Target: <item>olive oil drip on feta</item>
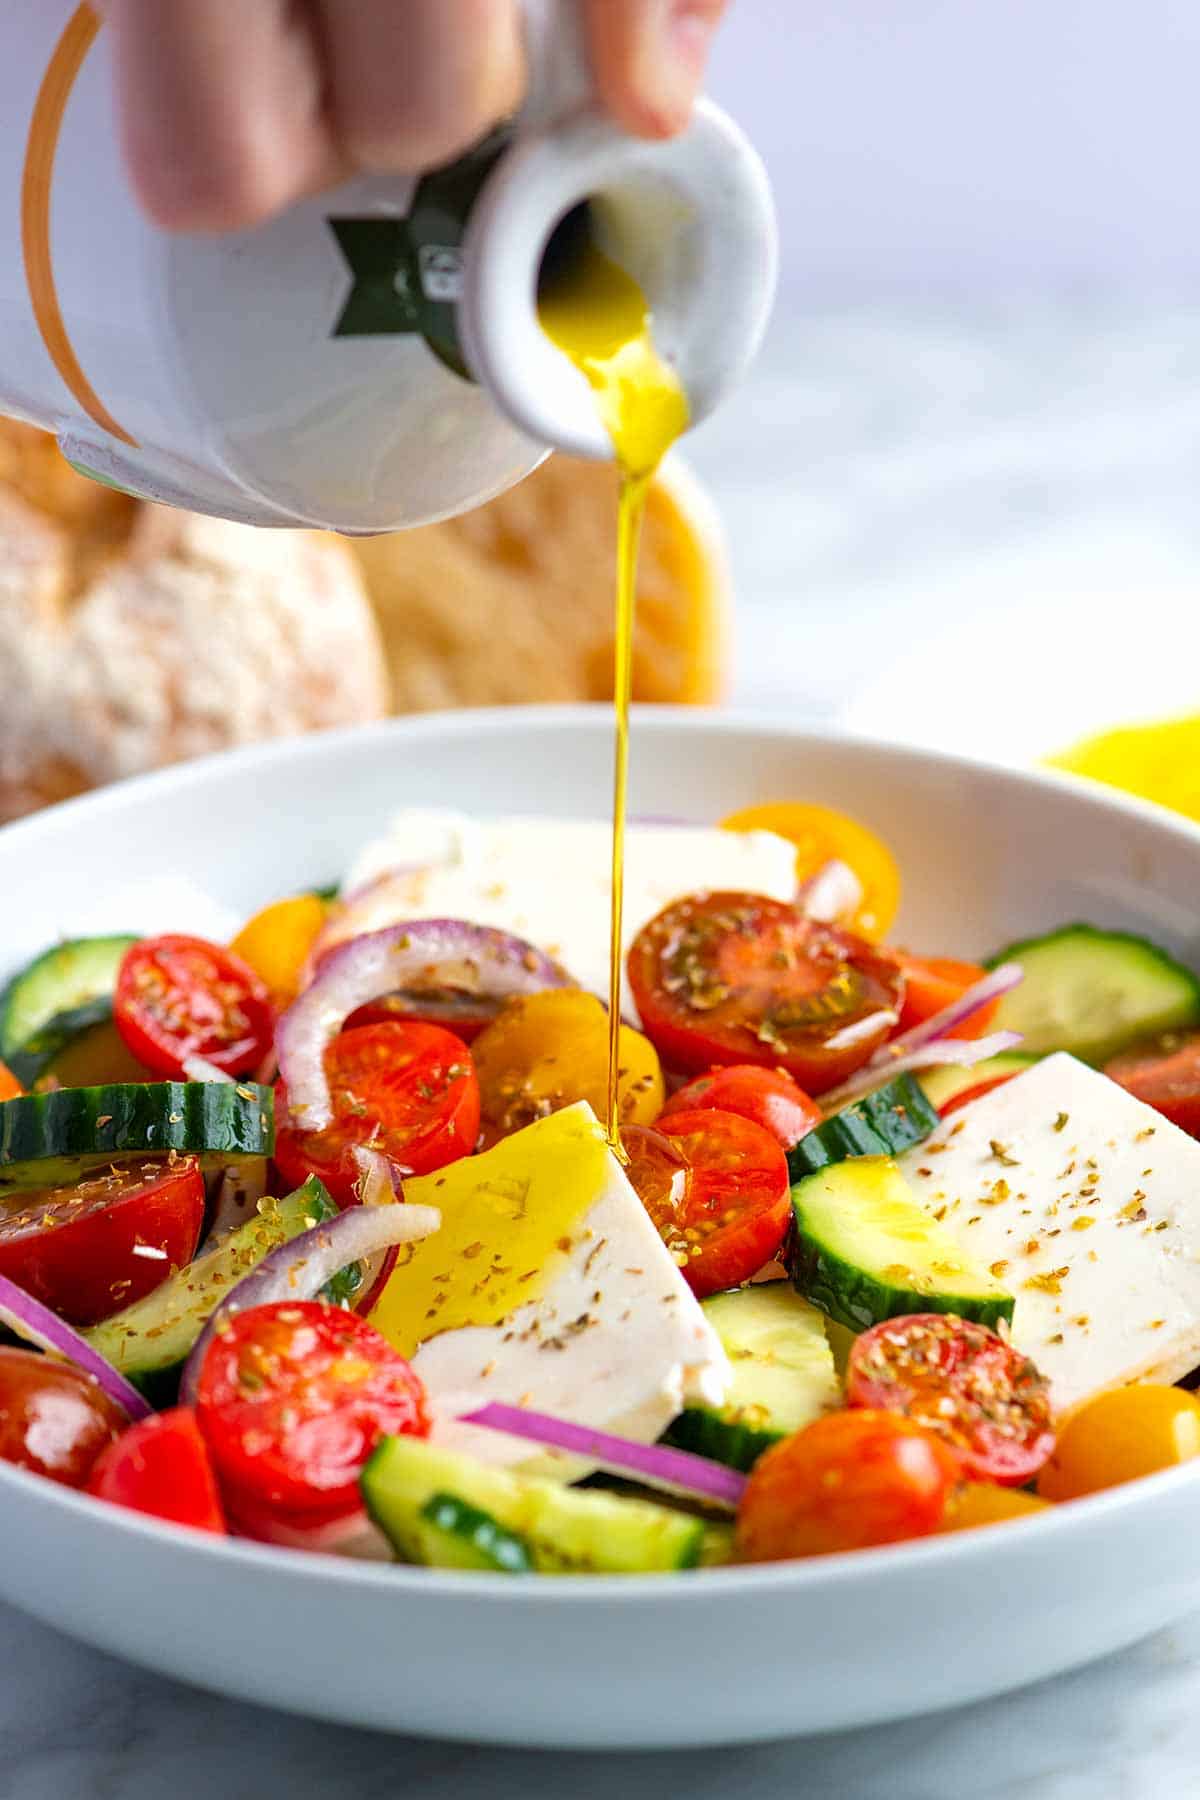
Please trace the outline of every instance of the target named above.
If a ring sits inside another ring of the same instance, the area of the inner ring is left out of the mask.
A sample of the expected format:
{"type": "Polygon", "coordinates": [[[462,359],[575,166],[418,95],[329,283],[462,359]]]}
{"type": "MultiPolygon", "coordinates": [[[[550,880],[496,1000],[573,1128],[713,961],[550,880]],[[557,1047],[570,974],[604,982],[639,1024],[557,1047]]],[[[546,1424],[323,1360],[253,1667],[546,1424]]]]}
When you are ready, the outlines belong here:
{"type": "Polygon", "coordinates": [[[647,492],[663,456],[689,424],[688,402],[681,381],[653,344],[650,309],[639,284],[590,242],[541,283],[539,313],[543,329],[587,379],[595,394],[598,413],[611,438],[620,478],[618,521],[614,667],[615,737],[611,888],[608,1088],[605,1127],[609,1145],[622,1158],[618,1095],[629,712],[638,557],[647,492]]]}

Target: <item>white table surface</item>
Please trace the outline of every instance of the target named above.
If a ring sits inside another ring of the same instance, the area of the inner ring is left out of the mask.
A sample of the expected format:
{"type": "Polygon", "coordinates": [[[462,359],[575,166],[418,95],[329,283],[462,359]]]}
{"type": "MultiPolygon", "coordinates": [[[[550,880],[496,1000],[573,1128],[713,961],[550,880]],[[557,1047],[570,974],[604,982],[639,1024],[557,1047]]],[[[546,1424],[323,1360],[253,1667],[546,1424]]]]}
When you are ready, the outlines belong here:
{"type": "MultiPolygon", "coordinates": [[[[942,305],[784,319],[749,387],[698,434],[690,454],[720,496],[731,532],[740,594],[738,703],[791,709],[799,722],[920,718],[910,733],[1019,756],[1054,717],[1025,722],[1026,707],[988,682],[987,705],[893,707],[898,662],[949,682],[966,649],[988,667],[998,641],[1052,620],[1059,635],[1075,620],[1090,642],[1101,595],[1108,635],[1106,704],[1114,697],[1134,711],[1200,698],[1200,660],[1175,656],[1120,666],[1127,604],[1190,625],[1200,591],[1200,309],[1074,302],[965,312],[942,305]]],[[[430,1800],[527,1800],[528,1794],[766,1800],[809,1793],[838,1800],[1169,1800],[1200,1792],[1200,1618],[1078,1674],[955,1714],[827,1739],[724,1752],[608,1758],[471,1749],[381,1737],[270,1715],[132,1671],[0,1607],[0,1800],[248,1800],[387,1799],[406,1791],[430,1800]]],[[[398,1620],[398,1679],[409,1654],[398,1620]]]]}

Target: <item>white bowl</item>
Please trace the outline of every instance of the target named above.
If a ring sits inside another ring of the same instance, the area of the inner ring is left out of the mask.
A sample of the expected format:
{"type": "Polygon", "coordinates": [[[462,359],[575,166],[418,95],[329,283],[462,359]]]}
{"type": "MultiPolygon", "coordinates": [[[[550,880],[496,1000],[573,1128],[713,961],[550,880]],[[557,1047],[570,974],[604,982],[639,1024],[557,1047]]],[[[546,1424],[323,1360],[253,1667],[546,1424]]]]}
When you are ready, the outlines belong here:
{"type": "MultiPolygon", "coordinates": [[[[365,1565],[223,1541],[151,1523],[0,1464],[0,1595],[76,1636],[148,1667],[237,1696],[348,1723],[457,1738],[545,1746],[686,1747],[805,1733],[901,1717],[992,1694],[1108,1652],[1158,1628],[1200,1602],[1200,1463],[1011,1526],[808,1563],[662,1577],[532,1580],[365,1565]]],[[[241,913],[288,889],[330,881],[394,806],[408,802],[605,816],[609,807],[611,723],[605,708],[437,715],[226,755],[77,800],[0,833],[0,935],[6,963],[40,947],[53,928],[85,930],[133,886],[176,871],[210,888],[241,913]]],[[[1196,959],[1200,832],[1153,810],[1069,782],[726,718],[658,710],[638,716],[633,753],[633,811],[711,819],[757,798],[812,797],[853,812],[890,840],[906,877],[901,936],[918,949],[971,953],[1079,916],[1144,930],[1196,959]]]]}

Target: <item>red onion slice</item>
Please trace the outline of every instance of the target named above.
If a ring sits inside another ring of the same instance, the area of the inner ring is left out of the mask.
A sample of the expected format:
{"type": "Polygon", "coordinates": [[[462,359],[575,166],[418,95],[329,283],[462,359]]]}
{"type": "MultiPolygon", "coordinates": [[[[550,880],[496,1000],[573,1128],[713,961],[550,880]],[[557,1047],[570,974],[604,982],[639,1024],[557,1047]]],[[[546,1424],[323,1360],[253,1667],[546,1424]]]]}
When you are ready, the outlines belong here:
{"type": "Polygon", "coordinates": [[[281,1300],[312,1300],[335,1274],[351,1263],[362,1261],[392,1246],[419,1241],[439,1229],[442,1219],[437,1209],[418,1205],[396,1204],[351,1207],[333,1219],[321,1223],[270,1252],[231,1289],[209,1317],[188,1358],[179,1389],[184,1404],[194,1404],[200,1370],[211,1340],[236,1313],[281,1300]]]}
{"type": "Polygon", "coordinates": [[[154,1410],[139,1391],[109,1363],[77,1332],[48,1307],[7,1278],[0,1276],[0,1321],[24,1340],[53,1355],[63,1358],[94,1379],[98,1387],[136,1422],[151,1415],[154,1410]]]}
{"type": "Polygon", "coordinates": [[[324,1071],[324,1051],[350,1015],[363,1005],[400,992],[418,995],[425,989],[450,990],[502,1000],[571,984],[565,972],[531,944],[500,931],[457,920],[423,920],[396,925],[349,941],[325,957],[312,984],[280,1018],[276,1039],[281,1073],[286,1084],[292,1121],[303,1130],[322,1130],[332,1121],[331,1099],[324,1071]]]}
{"type": "Polygon", "coordinates": [[[504,1402],[494,1402],[461,1417],[460,1422],[501,1431],[526,1440],[577,1455],[617,1473],[634,1475],[653,1485],[736,1510],[746,1486],[746,1477],[733,1469],[694,1454],[656,1444],[649,1445],[504,1402]]]}
{"type": "Polygon", "coordinates": [[[855,873],[845,862],[835,859],[825,864],[799,886],[795,902],[797,909],[807,917],[818,922],[837,924],[853,915],[861,904],[864,896],[863,885],[855,873]]]}
{"type": "Polygon", "coordinates": [[[943,1066],[968,1067],[1018,1047],[1023,1040],[1019,1032],[1001,1031],[976,1040],[941,1039],[906,1050],[900,1038],[884,1049],[897,1054],[866,1064],[840,1086],[820,1095],[820,1104],[827,1115],[873,1091],[895,1075],[908,1071],[943,1066]]]}
{"type": "Polygon", "coordinates": [[[235,1077],[202,1057],[195,1055],[190,1055],[182,1059],[183,1072],[188,1081],[205,1082],[235,1083],[235,1077]]]}
{"type": "Polygon", "coordinates": [[[942,1038],[991,1003],[1016,987],[1023,978],[1023,969],[1016,963],[1006,963],[998,967],[968,989],[948,1006],[881,1047],[872,1058],[870,1066],[886,1065],[897,1054],[902,1055],[942,1038]]]}

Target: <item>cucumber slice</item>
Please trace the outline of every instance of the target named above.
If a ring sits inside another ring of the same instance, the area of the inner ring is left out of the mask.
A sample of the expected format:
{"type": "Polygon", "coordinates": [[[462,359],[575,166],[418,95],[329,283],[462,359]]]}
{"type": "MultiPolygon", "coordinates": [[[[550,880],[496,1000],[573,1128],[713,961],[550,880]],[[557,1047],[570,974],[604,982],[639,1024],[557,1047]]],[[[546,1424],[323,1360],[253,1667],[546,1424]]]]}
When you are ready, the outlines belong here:
{"type": "Polygon", "coordinates": [[[1039,1060],[1037,1056],[1018,1052],[1006,1052],[967,1067],[944,1066],[924,1072],[919,1076],[919,1084],[931,1104],[940,1110],[954,1097],[983,1083],[1002,1076],[1015,1075],[1032,1066],[1039,1060]]]}
{"type": "Polygon", "coordinates": [[[947,1312],[994,1327],[1001,1320],[1011,1321],[1015,1301],[987,1271],[974,1264],[945,1229],[925,1211],[894,1162],[883,1158],[860,1158],[822,1168],[792,1188],[795,1233],[786,1253],[787,1268],[799,1292],[840,1323],[857,1332],[890,1317],[929,1311],[947,1312]]]}
{"type": "Polygon", "coordinates": [[[284,1199],[260,1201],[258,1214],[170,1277],[147,1296],[82,1334],[102,1356],[140,1385],[184,1362],[209,1316],[228,1290],[274,1249],[337,1214],[323,1183],[312,1178],[284,1199]]]}
{"type": "Polygon", "coordinates": [[[451,1494],[438,1493],[421,1508],[419,1517],[425,1528],[425,1547],[428,1553],[420,1559],[431,1565],[520,1574],[533,1572],[533,1558],[524,1539],[503,1527],[489,1514],[451,1494]]]}
{"type": "Polygon", "coordinates": [[[734,1378],[721,1407],[689,1407],[680,1414],[666,1433],[666,1441],[747,1472],[767,1448],[841,1404],[841,1392],[821,1312],[797,1294],[789,1283],[781,1280],[716,1294],[701,1304],[730,1359],[734,1378]]]}
{"type": "Polygon", "coordinates": [[[270,1156],[274,1147],[274,1103],[272,1090],[252,1083],[196,1082],[155,1082],[69,1088],[18,1097],[0,1103],[0,1190],[62,1185],[81,1179],[94,1166],[125,1155],[195,1154],[221,1160],[270,1156]]]}
{"type": "Polygon", "coordinates": [[[0,996],[0,1057],[23,1085],[30,1086],[66,1044],[82,1032],[112,1016],[112,996],[119,967],[127,950],[138,941],[134,936],[116,935],[67,941],[49,949],[12,978],[0,996]]]}
{"type": "Polygon", "coordinates": [[[1129,933],[1100,930],[1087,924],[1074,924],[1040,937],[1013,944],[990,960],[988,967],[1013,960],[1024,969],[1024,981],[1002,999],[993,1027],[1023,1033],[1023,1051],[1036,1054],[1065,1051],[1098,1066],[1138,1039],[1200,1023],[1200,979],[1151,942],[1129,933]]]}
{"type": "Polygon", "coordinates": [[[854,1157],[871,1156],[893,1156],[925,1139],[939,1123],[939,1113],[910,1073],[904,1073],[827,1119],[800,1139],[788,1154],[789,1174],[795,1183],[819,1168],[854,1157]]]}
{"type": "Polygon", "coordinates": [[[404,1560],[436,1566],[463,1567],[461,1544],[454,1543],[448,1564],[445,1535],[426,1513],[432,1501],[449,1497],[488,1517],[498,1528],[522,1540],[536,1573],[633,1573],[691,1568],[712,1549],[703,1519],[647,1501],[621,1498],[599,1489],[579,1489],[493,1467],[411,1436],[385,1438],[369,1459],[359,1481],[367,1510],[404,1560]]]}

